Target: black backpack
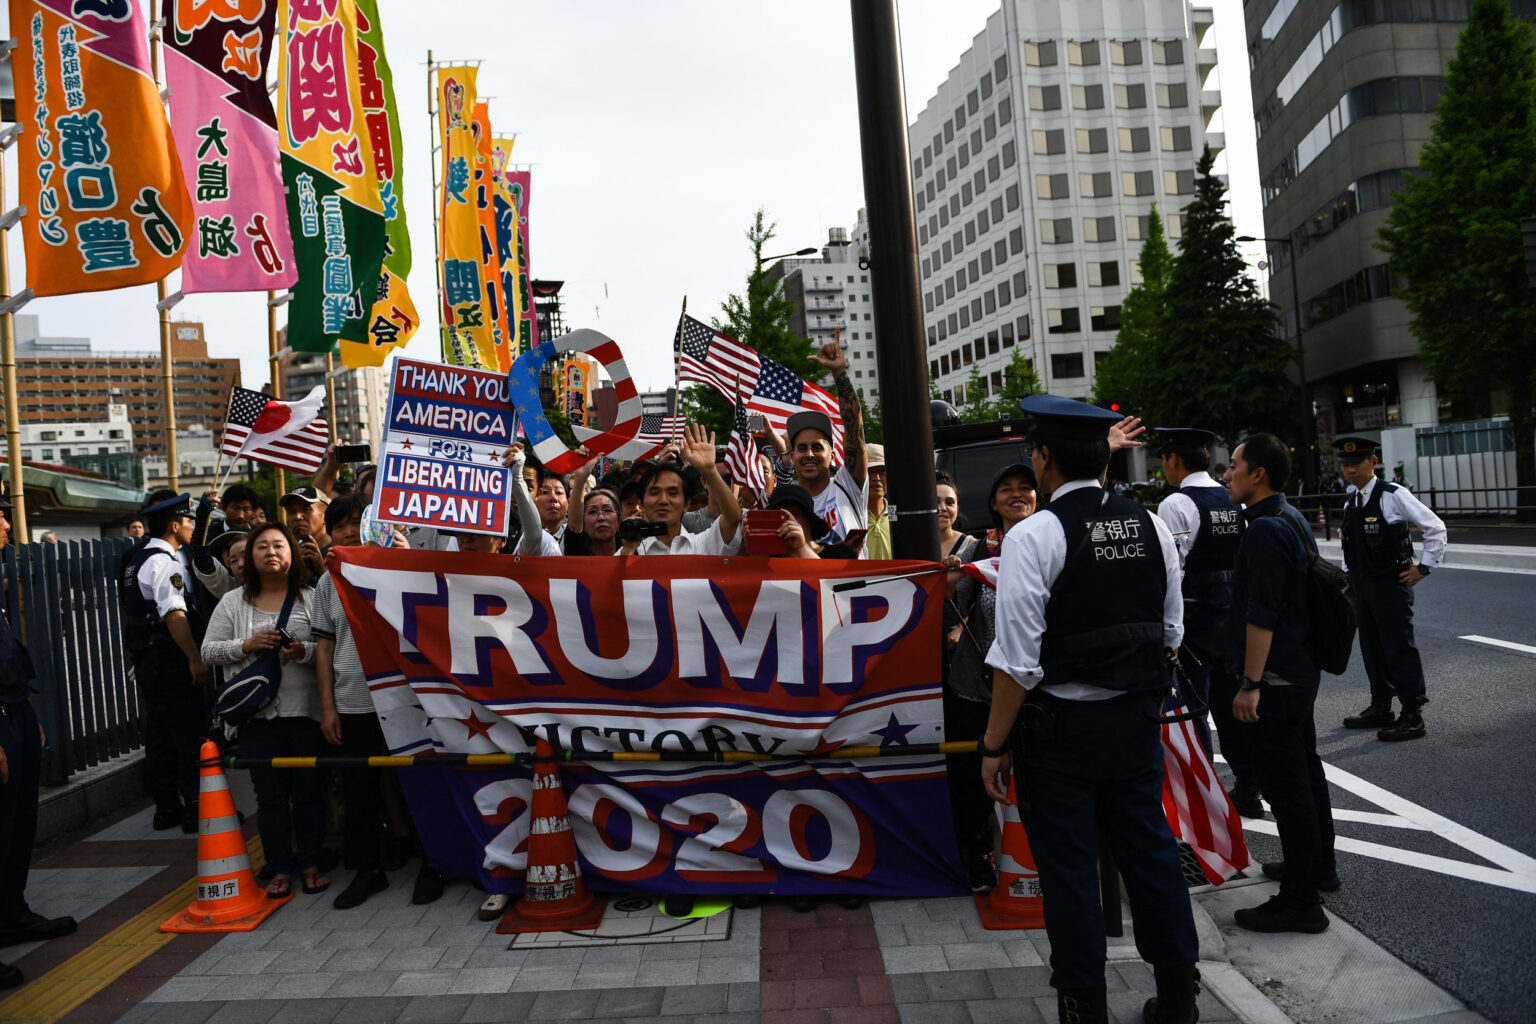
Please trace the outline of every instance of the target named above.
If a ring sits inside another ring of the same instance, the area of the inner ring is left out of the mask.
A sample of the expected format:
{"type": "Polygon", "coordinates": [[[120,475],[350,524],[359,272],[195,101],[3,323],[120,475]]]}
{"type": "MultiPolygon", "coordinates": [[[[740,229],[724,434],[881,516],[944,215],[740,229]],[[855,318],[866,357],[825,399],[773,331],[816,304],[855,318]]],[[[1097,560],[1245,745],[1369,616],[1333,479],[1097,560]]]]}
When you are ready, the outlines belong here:
{"type": "Polygon", "coordinates": [[[1308,561],[1307,580],[1306,584],[1309,614],[1309,634],[1313,656],[1318,668],[1336,676],[1345,673],[1354,644],[1357,627],[1357,618],[1351,583],[1345,570],[1324,558],[1309,546],[1304,527],[1277,510],[1273,515],[1288,520],[1301,538],[1308,561]]]}

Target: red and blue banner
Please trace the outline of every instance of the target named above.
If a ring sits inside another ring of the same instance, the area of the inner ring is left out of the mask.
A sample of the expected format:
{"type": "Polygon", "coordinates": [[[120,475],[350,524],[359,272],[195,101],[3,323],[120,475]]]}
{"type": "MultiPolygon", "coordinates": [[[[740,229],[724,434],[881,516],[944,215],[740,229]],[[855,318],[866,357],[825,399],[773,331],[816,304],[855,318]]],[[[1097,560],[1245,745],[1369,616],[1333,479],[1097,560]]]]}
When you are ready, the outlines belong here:
{"type": "MultiPolygon", "coordinates": [[[[839,562],[737,557],[535,558],[339,547],[330,560],[388,745],[393,754],[532,752],[539,738],[577,756],[559,769],[584,873],[591,889],[664,893],[852,893],[893,896],[959,895],[967,891],[954,847],[942,755],[900,755],[900,748],[943,740],[939,661],[943,574],[897,577],[933,567],[923,562],[839,562]],[[741,763],[579,761],[583,751],[737,752],[831,755],[741,763]],[[837,750],[876,745],[890,756],[839,760],[837,750]],[[864,580],[861,588],[838,593],[835,583],[864,580]]],[[[431,864],[446,875],[477,879],[493,892],[519,892],[527,862],[532,776],[526,768],[422,769],[400,774],[431,864]]]]}

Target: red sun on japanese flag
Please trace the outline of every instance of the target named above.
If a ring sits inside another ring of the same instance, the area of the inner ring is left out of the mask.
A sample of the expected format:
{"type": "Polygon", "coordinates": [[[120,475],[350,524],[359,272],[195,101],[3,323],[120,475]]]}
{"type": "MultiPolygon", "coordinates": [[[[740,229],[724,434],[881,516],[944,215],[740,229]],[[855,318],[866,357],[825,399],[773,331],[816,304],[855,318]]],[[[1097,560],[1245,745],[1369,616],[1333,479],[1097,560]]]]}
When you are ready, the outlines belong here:
{"type": "Polygon", "coordinates": [[[273,401],[268,403],[259,415],[251,431],[256,434],[270,433],[281,429],[291,416],[291,411],[288,404],[273,401]]]}

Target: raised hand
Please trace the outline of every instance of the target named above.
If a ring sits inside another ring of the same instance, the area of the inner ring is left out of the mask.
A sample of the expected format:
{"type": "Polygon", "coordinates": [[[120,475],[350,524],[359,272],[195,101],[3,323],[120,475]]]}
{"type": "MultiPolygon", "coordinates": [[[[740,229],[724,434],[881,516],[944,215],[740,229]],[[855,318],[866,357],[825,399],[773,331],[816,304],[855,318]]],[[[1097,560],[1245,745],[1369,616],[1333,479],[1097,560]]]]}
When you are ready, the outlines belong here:
{"type": "Polygon", "coordinates": [[[845,372],[847,368],[847,361],[846,356],[838,342],[832,341],[822,345],[819,351],[811,354],[809,358],[814,362],[826,369],[834,378],[839,374],[845,372]]]}
{"type": "Polygon", "coordinates": [[[1141,418],[1128,415],[1110,428],[1108,438],[1111,452],[1124,448],[1143,446],[1142,442],[1135,439],[1146,430],[1146,426],[1141,426],[1141,418]]]}
{"type": "Polygon", "coordinates": [[[685,435],[681,450],[683,460],[702,474],[713,470],[715,463],[715,438],[713,432],[698,424],[689,424],[685,430],[685,435]]]}

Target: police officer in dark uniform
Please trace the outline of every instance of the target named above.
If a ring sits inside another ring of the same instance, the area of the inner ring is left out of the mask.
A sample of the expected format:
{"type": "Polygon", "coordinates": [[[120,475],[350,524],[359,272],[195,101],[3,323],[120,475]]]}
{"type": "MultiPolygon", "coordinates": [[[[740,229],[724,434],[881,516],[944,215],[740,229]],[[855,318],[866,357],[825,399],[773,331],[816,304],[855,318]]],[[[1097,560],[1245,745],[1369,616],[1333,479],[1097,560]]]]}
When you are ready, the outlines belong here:
{"type": "Polygon", "coordinates": [[[1413,588],[1443,561],[1447,534],[1444,522],[1406,489],[1377,479],[1376,439],[1359,435],[1338,436],[1333,443],[1344,477],[1350,486],[1341,533],[1343,559],[1355,594],[1361,657],[1370,685],[1371,703],[1365,710],[1342,721],[1346,728],[1378,728],[1378,739],[1390,742],[1422,738],[1426,732],[1421,709],[1427,701],[1424,675],[1412,628],[1413,588]],[[1410,526],[1418,526],[1423,532],[1422,552],[1417,562],[1413,556],[1410,526]],[[1393,720],[1392,697],[1398,697],[1402,713],[1393,720]]]}
{"type": "MultiPolygon", "coordinates": [[[[1185,637],[1180,659],[1192,696],[1209,708],[1221,740],[1221,751],[1236,776],[1231,799],[1242,816],[1264,818],[1256,767],[1246,733],[1232,716],[1231,705],[1237,694],[1237,677],[1223,657],[1226,622],[1231,605],[1233,571],[1245,524],[1241,508],[1228,498],[1225,487],[1208,473],[1214,432],[1196,428],[1156,428],[1157,450],[1167,482],[1177,490],[1159,505],[1157,513],[1173,534],[1184,574],[1182,583],[1185,637]]],[[[1207,754],[1212,752],[1208,725],[1203,714],[1194,723],[1207,754]]]]}
{"type": "MultiPolygon", "coordinates": [[[[47,739],[31,705],[34,671],[27,650],[13,630],[5,609],[0,609],[0,947],[55,938],[75,932],[76,922],[70,917],[47,919],[32,911],[26,903],[25,893],[35,837],[42,769],[42,751],[47,739]]],[[[5,547],[10,538],[12,504],[0,497],[0,549],[5,547]]],[[[17,967],[0,963],[0,990],[17,987],[25,980],[17,967]]],[[[9,607],[11,594],[0,590],[0,601],[9,607]]]]}
{"type": "Polygon", "coordinates": [[[209,682],[210,672],[199,651],[206,622],[179,554],[181,547],[191,542],[194,523],[190,495],[160,489],[150,496],[150,505],[143,510],[150,539],[131,553],[125,564],[119,594],[124,607],[124,636],[145,708],[147,784],[157,807],[152,826],[158,831],[181,825],[183,833],[197,833],[198,756],[206,728],[206,706],[202,688],[209,682]]]}
{"type": "Polygon", "coordinates": [[[1121,417],[1084,403],[1049,395],[1033,395],[1019,404],[1034,420],[1029,432],[1034,472],[1050,504],[1009,531],[1003,542],[995,615],[996,638],[986,660],[994,669],[990,718],[980,744],[983,784],[994,799],[1007,800],[1002,774],[1014,767],[1021,815],[1039,871],[1060,1020],[1087,1023],[1107,1021],[1104,918],[1098,876],[1100,830],[1114,855],[1132,908],[1138,950],[1154,969],[1158,994],[1143,1010],[1149,1024],[1196,1021],[1198,940],[1177,849],[1162,807],[1163,760],[1158,710],[1171,685],[1166,652],[1179,647],[1183,630],[1178,557],[1169,529],[1136,501],[1107,493],[1100,483],[1109,459],[1108,431],[1121,417]]]}

